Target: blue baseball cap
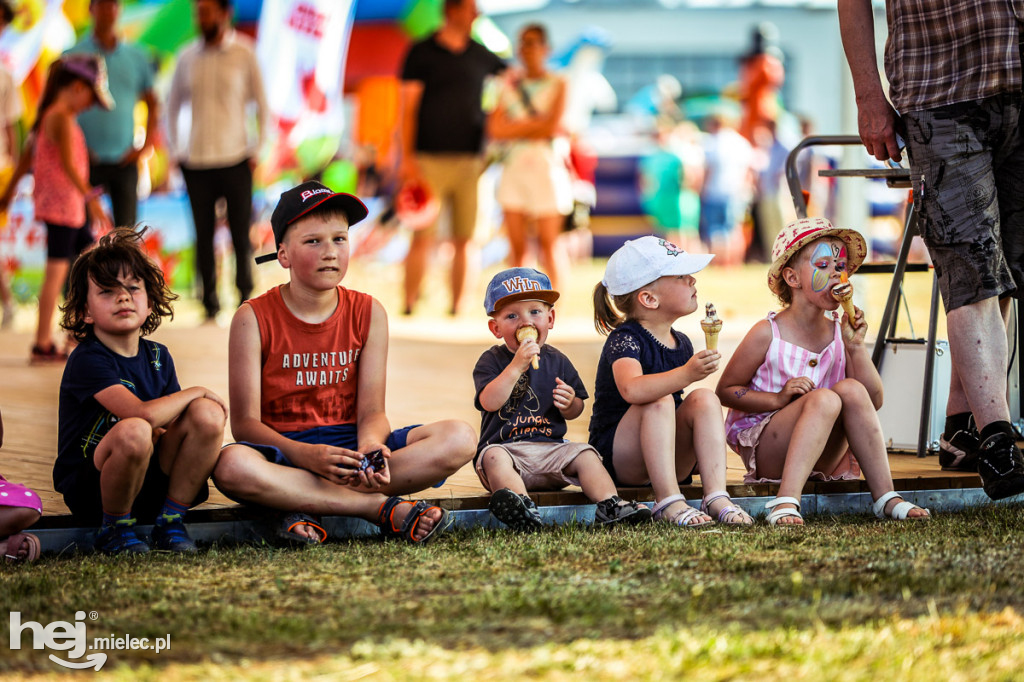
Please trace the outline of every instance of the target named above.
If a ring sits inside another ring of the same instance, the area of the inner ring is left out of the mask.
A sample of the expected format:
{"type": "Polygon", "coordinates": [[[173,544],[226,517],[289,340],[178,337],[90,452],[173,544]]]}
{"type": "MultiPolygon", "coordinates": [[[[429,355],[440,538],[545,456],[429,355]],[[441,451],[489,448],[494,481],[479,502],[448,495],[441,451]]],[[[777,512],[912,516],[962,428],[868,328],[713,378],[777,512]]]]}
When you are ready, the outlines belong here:
{"type": "Polygon", "coordinates": [[[553,305],[560,295],[557,291],[552,290],[550,279],[546,275],[535,269],[529,268],[511,268],[497,273],[487,286],[484,304],[485,311],[489,315],[493,315],[495,311],[510,303],[521,301],[540,301],[553,305]]]}

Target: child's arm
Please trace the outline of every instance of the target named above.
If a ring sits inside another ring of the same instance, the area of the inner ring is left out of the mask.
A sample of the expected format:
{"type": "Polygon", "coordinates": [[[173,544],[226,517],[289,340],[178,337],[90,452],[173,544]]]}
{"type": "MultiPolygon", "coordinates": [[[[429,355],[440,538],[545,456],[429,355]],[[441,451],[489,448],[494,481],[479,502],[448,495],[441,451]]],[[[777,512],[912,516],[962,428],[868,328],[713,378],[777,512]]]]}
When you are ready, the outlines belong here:
{"type": "Polygon", "coordinates": [[[126,387],[120,383],[108,387],[96,393],[94,397],[107,411],[121,419],[134,417],[144,419],[154,428],[165,427],[181,415],[191,402],[200,398],[206,398],[215,402],[221,406],[227,417],[228,409],[222,398],[204,387],[196,386],[150,400],[142,401],[126,387]]]}
{"type": "Polygon", "coordinates": [[[300,443],[287,438],[262,422],[260,418],[261,392],[261,348],[259,330],[255,315],[250,306],[243,303],[234,315],[229,336],[229,397],[233,408],[230,413],[232,434],[236,440],[271,445],[277,447],[297,466],[328,479],[337,484],[348,484],[353,475],[341,467],[355,468],[360,463],[352,451],[325,445],[300,443]]]}
{"type": "Polygon", "coordinates": [[[556,377],[556,385],[553,391],[553,402],[566,420],[570,420],[574,419],[580,415],[584,408],[584,403],[583,399],[576,395],[576,391],[571,385],[556,377]]]}
{"type": "Polygon", "coordinates": [[[647,404],[680,390],[708,376],[716,371],[721,357],[718,351],[705,350],[694,354],[687,363],[668,371],[645,375],[639,361],[630,357],[623,357],[613,361],[612,370],[614,379],[622,398],[631,404],[647,404]]]}
{"type": "MultiPolygon", "coordinates": [[[[862,309],[855,308],[856,312],[855,318],[850,325],[844,322],[841,326],[847,361],[846,373],[847,377],[855,379],[864,385],[876,410],[881,407],[883,399],[883,385],[879,374],[872,361],[865,344],[867,326],[862,309]]],[[[846,316],[844,312],[844,321],[846,316]]]]}
{"type": "Polygon", "coordinates": [[[723,406],[751,413],[769,412],[781,409],[795,398],[815,388],[808,378],[800,377],[789,380],[780,392],[763,392],[749,389],[750,382],[764,360],[772,339],[770,323],[765,319],[755,325],[741,342],[732,356],[719,381],[716,392],[723,406]]]}
{"type": "Polygon", "coordinates": [[[513,389],[523,374],[528,371],[533,357],[539,355],[540,349],[535,340],[529,339],[520,344],[511,362],[491,381],[481,390],[478,398],[481,408],[488,412],[496,412],[507,402],[513,389]]]}
{"type": "Polygon", "coordinates": [[[6,211],[14,197],[20,179],[31,170],[34,157],[34,149],[36,137],[36,133],[30,133],[27,139],[11,178],[2,196],[0,196],[0,212],[6,211]]]}
{"type": "Polygon", "coordinates": [[[387,457],[391,452],[383,445],[392,430],[385,412],[386,369],[389,339],[387,315],[382,305],[374,298],[371,305],[371,317],[369,333],[359,356],[359,366],[357,392],[357,433],[358,451],[365,453],[381,448],[387,457]]]}

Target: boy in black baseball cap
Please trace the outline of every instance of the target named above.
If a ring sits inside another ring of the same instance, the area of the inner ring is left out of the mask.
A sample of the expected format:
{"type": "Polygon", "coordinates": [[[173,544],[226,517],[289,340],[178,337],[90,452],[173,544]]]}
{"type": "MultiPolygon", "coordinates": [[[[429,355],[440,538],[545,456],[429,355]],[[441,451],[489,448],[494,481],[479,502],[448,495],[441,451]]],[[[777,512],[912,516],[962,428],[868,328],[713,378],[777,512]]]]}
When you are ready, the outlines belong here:
{"type": "Polygon", "coordinates": [[[282,511],[278,536],[294,543],[320,543],[327,537],[318,515],[352,515],[380,525],[383,535],[418,543],[436,536],[448,523],[448,514],[439,507],[398,497],[435,485],[469,461],[475,448],[475,432],[466,422],[450,421],[392,430],[384,410],[388,334],[385,310],[372,296],[340,286],[349,264],[349,228],[367,216],[367,209],[357,197],[332,191],[318,182],[307,182],[283,193],[271,219],[278,251],[256,260],[276,260],[289,271],[289,281],[245,302],[234,315],[229,340],[229,388],[232,401],[231,429],[238,442],[224,448],[213,476],[219,489],[234,499],[282,511]]]}

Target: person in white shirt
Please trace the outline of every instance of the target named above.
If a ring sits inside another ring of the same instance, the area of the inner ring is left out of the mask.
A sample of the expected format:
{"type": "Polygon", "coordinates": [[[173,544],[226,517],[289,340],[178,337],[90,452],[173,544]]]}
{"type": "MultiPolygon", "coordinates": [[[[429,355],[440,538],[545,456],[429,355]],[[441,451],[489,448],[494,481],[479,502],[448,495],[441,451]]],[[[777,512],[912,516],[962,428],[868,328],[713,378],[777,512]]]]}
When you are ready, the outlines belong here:
{"type": "Polygon", "coordinates": [[[261,74],[251,40],[231,29],[232,0],[196,0],[195,5],[200,37],[184,49],[178,59],[168,99],[168,128],[170,149],[176,155],[188,190],[196,232],[196,263],[202,282],[202,299],[207,319],[213,319],[219,311],[213,243],[216,220],[215,207],[219,198],[225,199],[235,256],[237,286],[241,301],[248,299],[253,287],[249,233],[251,214],[253,172],[265,129],[267,110],[261,74]],[[250,103],[254,105],[258,135],[252,140],[248,123],[250,103]],[[190,109],[191,123],[179,120],[185,109],[190,109]],[[179,133],[188,130],[187,140],[179,141],[179,133]]]}

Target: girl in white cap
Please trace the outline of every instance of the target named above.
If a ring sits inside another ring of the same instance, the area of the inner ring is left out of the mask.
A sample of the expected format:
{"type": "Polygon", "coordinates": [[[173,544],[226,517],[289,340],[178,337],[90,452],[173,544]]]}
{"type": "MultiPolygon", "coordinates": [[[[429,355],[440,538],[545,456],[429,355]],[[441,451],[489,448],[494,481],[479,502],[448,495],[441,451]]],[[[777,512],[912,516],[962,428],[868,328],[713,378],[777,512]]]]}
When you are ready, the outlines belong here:
{"type": "Polygon", "coordinates": [[[806,480],[859,479],[861,468],[874,499],[873,512],[881,519],[928,519],[929,511],[905,501],[895,492],[877,411],[882,401],[882,382],[865,346],[866,323],[860,308],[852,321],[845,312],[840,318],[832,291],[844,272],[852,274],[864,260],[867,251],[863,237],[855,231],[833,227],[826,219],[801,219],[787,226],[775,239],[767,284],[785,307],[755,325],[740,344],[720,378],[717,393],[723,405],[731,408],[726,421],[726,439],[747,466],[746,482],[780,482],[777,497],[766,505],[770,525],[803,525],[799,499],[806,480]]]}
{"type": "Polygon", "coordinates": [[[721,402],[710,389],[683,390],[717,370],[721,356],[715,349],[695,353],[689,338],[671,327],[678,318],[692,313],[698,308],[694,274],[704,268],[714,256],[689,254],[665,240],[649,236],[626,242],[608,261],[605,274],[594,293],[595,323],[600,333],[609,335],[599,361],[595,385],[595,400],[590,427],[590,443],[602,454],[605,465],[617,485],[651,485],[655,494],[654,519],[693,529],[714,523],[712,516],[725,525],[746,525],[752,523],[751,517],[732,503],[726,491],[726,454],[721,402]],[[680,489],[698,469],[704,493],[701,510],[690,507],[680,489]]]}

